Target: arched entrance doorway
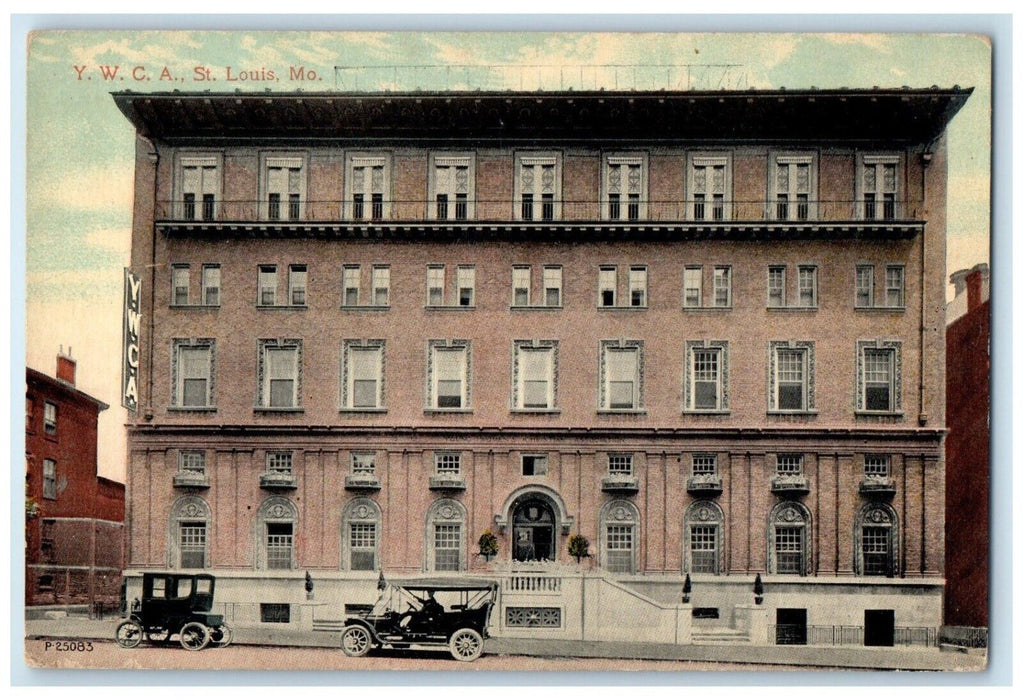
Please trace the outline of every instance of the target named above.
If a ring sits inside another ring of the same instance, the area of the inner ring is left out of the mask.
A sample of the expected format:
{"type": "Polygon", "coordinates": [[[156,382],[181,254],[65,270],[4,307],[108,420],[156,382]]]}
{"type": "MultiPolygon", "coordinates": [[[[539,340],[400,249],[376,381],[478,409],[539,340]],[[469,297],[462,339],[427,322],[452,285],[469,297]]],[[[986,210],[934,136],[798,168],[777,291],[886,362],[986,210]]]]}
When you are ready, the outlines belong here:
{"type": "Polygon", "coordinates": [[[554,508],[547,500],[537,495],[529,495],[522,498],[515,504],[512,514],[512,561],[551,561],[555,560],[556,546],[555,519],[554,508]]]}

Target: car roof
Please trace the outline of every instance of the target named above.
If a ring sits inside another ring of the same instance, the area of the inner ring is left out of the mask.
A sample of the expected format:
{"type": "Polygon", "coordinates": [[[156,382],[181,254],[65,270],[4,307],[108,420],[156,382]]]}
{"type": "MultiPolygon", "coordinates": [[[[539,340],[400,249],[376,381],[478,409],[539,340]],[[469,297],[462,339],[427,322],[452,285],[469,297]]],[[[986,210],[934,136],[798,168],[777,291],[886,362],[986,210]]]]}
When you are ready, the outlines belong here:
{"type": "Polygon", "coordinates": [[[435,579],[387,579],[388,583],[394,586],[414,590],[483,590],[497,587],[497,582],[492,580],[461,578],[437,578],[435,579]]]}

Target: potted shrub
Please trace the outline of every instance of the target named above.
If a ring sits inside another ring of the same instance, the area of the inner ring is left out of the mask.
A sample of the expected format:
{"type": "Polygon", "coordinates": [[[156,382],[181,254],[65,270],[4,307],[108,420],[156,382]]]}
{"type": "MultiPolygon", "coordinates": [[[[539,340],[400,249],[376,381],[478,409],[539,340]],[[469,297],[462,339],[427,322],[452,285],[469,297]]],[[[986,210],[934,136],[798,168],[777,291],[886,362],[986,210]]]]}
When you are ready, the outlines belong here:
{"type": "Polygon", "coordinates": [[[583,557],[589,557],[589,542],[587,538],[578,533],[571,536],[568,543],[568,551],[569,555],[575,557],[578,564],[583,557]]]}
{"type": "Polygon", "coordinates": [[[495,535],[488,529],[483,532],[478,541],[479,549],[479,554],[484,557],[487,562],[498,553],[499,549],[498,545],[498,541],[495,535]]]}

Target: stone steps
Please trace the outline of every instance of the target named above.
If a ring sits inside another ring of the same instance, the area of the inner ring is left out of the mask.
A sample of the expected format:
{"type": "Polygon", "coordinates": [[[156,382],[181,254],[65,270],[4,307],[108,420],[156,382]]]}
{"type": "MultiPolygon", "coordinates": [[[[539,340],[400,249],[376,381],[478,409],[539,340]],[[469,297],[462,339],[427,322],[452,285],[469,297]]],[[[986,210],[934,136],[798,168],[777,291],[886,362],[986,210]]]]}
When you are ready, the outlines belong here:
{"type": "Polygon", "coordinates": [[[719,629],[692,630],[692,644],[750,644],[750,639],[749,634],[743,631],[726,628],[717,628],[719,629]]]}

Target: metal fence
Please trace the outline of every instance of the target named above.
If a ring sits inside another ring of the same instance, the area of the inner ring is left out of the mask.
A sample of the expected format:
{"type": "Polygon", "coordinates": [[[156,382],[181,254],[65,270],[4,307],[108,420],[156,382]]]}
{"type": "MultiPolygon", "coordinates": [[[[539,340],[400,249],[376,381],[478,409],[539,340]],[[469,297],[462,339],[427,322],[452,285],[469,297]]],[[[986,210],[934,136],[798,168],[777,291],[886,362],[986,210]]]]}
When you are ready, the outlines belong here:
{"type": "MultiPolygon", "coordinates": [[[[864,646],[864,630],[863,626],[841,625],[806,625],[806,644],[812,646],[864,646]]],[[[928,627],[894,627],[894,645],[899,646],[936,646],[938,642],[937,629],[928,627]]],[[[768,625],[769,640],[784,640],[777,643],[792,643],[793,635],[791,629],[792,625],[768,625]]]]}

